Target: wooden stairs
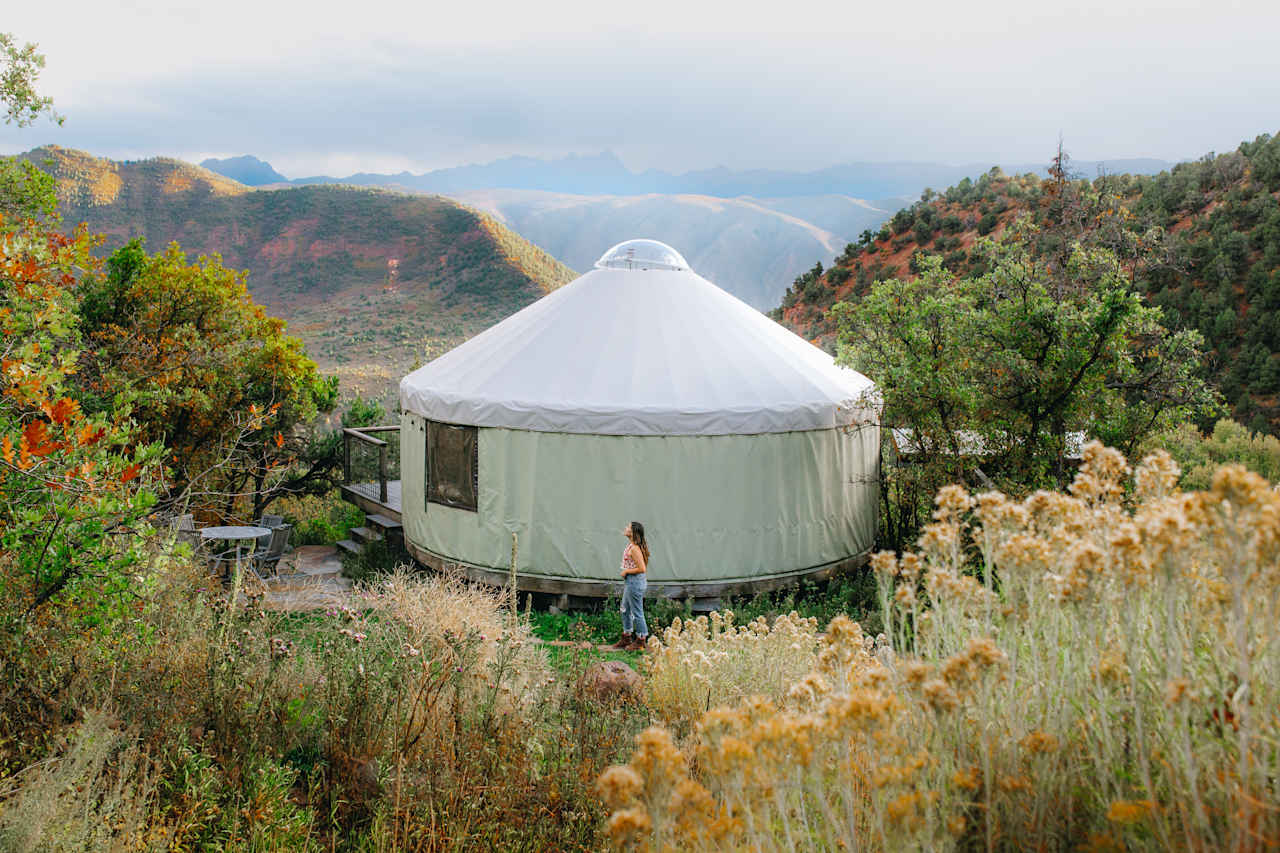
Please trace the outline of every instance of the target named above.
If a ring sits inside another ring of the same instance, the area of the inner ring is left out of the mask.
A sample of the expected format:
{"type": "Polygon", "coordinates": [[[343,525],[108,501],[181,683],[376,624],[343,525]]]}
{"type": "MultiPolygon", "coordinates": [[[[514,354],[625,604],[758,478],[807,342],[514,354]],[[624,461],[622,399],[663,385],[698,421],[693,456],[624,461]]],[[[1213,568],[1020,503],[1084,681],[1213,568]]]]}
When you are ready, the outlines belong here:
{"type": "Polygon", "coordinates": [[[387,516],[378,513],[366,514],[366,525],[351,529],[351,538],[342,540],[335,544],[340,551],[356,556],[361,555],[367,545],[375,542],[386,541],[394,548],[403,550],[404,544],[402,523],[387,516]]]}

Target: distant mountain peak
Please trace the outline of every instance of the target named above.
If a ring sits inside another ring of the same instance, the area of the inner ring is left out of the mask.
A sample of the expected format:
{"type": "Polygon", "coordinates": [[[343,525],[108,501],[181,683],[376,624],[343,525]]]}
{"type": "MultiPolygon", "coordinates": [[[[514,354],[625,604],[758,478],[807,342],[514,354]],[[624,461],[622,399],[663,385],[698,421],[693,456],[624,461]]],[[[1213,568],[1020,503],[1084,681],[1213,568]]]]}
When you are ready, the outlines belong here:
{"type": "Polygon", "coordinates": [[[269,163],[251,155],[240,156],[221,159],[209,158],[199,163],[202,167],[248,186],[260,186],[278,183],[286,183],[288,179],[276,171],[269,163]]]}

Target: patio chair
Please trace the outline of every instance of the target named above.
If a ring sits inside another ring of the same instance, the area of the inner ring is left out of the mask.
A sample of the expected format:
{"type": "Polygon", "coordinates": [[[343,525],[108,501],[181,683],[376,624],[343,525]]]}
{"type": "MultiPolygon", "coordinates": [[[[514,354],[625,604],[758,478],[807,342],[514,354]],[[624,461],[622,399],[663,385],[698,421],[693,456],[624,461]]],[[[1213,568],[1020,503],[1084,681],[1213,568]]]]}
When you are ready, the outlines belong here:
{"type": "Polygon", "coordinates": [[[188,513],[172,517],[170,521],[170,529],[175,535],[175,539],[179,542],[191,545],[194,549],[200,547],[201,542],[193,515],[188,513]]]}
{"type": "MultiPolygon", "coordinates": [[[[273,530],[281,526],[284,522],[284,517],[279,515],[263,515],[256,523],[257,526],[273,530]]],[[[268,534],[258,538],[257,543],[257,550],[268,548],[271,536],[268,534]]]]}
{"type": "Polygon", "coordinates": [[[254,554],[250,564],[254,572],[260,579],[265,580],[278,577],[278,565],[287,545],[292,526],[284,523],[273,528],[265,548],[260,547],[254,554]],[[266,573],[270,566],[270,576],[266,573]]]}

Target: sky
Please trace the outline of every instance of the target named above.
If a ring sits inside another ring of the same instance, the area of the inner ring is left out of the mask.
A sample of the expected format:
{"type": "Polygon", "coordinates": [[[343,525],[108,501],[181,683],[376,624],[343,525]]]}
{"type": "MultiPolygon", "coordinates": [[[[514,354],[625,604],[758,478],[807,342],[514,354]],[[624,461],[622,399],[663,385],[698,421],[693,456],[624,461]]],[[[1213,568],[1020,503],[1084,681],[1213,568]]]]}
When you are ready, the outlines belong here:
{"type": "Polygon", "coordinates": [[[288,177],[368,171],[421,171],[518,155],[547,157],[612,150],[633,170],[655,168],[676,172],[716,166],[807,170],[852,161],[1019,163],[1047,161],[1060,136],[1078,161],[1146,157],[1175,161],[1233,149],[1242,140],[1280,131],[1280,3],[1275,0],[998,0],[891,2],[780,0],[757,2],[526,0],[522,2],[341,2],[64,0],[10,5],[0,29],[37,44],[48,60],[39,87],[67,118],[62,128],[43,121],[28,129],[0,126],[0,152],[13,153],[49,142],[123,160],[164,154],[190,160],[249,153],[266,159],[288,177]]]}

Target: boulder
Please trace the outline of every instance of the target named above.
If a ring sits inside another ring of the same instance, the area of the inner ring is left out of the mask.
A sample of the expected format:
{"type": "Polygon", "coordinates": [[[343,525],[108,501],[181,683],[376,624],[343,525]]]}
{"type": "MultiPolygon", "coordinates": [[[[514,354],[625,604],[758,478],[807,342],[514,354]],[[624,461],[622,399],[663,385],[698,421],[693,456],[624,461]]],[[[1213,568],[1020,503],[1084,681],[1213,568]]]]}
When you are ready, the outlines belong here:
{"type": "Polygon", "coordinates": [[[627,664],[617,660],[595,661],[586,670],[579,681],[578,686],[580,694],[600,702],[625,701],[639,701],[643,680],[641,676],[627,664]]]}

